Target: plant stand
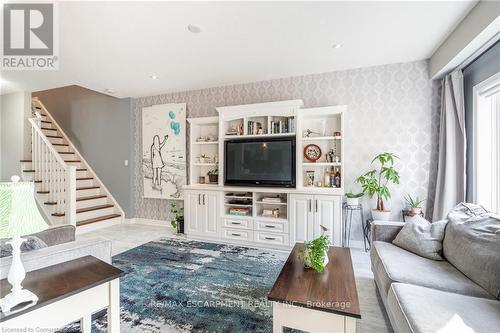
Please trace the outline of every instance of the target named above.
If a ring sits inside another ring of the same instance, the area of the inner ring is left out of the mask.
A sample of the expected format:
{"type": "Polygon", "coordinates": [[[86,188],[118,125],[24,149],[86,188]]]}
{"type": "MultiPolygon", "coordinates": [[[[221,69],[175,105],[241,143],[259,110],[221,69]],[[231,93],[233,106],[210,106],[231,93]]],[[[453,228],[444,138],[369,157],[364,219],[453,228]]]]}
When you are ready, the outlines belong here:
{"type": "Polygon", "coordinates": [[[359,211],[363,234],[363,238],[365,253],[369,248],[369,239],[367,235],[367,231],[366,224],[364,219],[363,208],[362,204],[350,205],[345,202],[343,204],[344,216],[343,238],[342,247],[350,247],[350,240],[352,224],[352,220],[354,212],[358,212],[359,211]],[[368,246],[366,245],[368,240],[368,246]]]}

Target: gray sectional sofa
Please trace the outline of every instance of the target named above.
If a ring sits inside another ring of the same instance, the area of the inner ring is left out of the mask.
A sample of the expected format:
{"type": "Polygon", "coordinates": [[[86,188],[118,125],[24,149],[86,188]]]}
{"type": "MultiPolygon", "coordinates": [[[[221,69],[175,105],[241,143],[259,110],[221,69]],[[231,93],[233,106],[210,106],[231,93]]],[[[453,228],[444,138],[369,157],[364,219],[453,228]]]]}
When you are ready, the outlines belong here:
{"type": "MultiPolygon", "coordinates": [[[[21,254],[22,261],[25,269],[27,272],[85,256],[90,255],[111,264],[111,241],[99,238],[88,240],[83,240],[75,241],[75,226],[65,225],[51,228],[32,235],[37,237],[43,241],[48,247],[30,251],[21,254]]],[[[0,279],[6,278],[11,264],[12,257],[4,257],[0,259],[0,279]]]]}
{"type": "MultiPolygon", "coordinates": [[[[372,238],[371,261],[374,278],[388,315],[390,321],[395,332],[427,333],[436,332],[474,332],[479,333],[500,332],[500,304],[497,284],[500,283],[500,267],[487,266],[491,263],[497,265],[498,259],[474,257],[480,255],[474,245],[481,246],[481,241],[457,241],[456,234],[451,237],[448,224],[443,243],[443,255],[449,261],[439,261],[427,259],[396,246],[392,242],[404,224],[399,222],[390,222],[374,221],[372,225],[372,238]],[[456,256],[463,255],[462,259],[456,256]]],[[[500,242],[495,245],[497,237],[492,242],[495,253],[500,246],[500,242]]],[[[495,255],[500,256],[500,251],[495,255]]],[[[491,235],[496,236],[494,231],[491,235]]]]}

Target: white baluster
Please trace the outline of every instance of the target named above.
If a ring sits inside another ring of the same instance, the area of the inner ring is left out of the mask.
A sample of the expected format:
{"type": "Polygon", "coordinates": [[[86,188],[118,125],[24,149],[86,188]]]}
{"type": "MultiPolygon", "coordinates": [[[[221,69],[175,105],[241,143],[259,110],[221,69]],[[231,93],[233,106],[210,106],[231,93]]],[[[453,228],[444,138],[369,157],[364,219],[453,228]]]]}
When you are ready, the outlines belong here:
{"type": "Polygon", "coordinates": [[[66,187],[67,191],[66,196],[66,213],[68,217],[68,223],[76,226],[76,166],[67,165],[66,180],[66,187]]]}

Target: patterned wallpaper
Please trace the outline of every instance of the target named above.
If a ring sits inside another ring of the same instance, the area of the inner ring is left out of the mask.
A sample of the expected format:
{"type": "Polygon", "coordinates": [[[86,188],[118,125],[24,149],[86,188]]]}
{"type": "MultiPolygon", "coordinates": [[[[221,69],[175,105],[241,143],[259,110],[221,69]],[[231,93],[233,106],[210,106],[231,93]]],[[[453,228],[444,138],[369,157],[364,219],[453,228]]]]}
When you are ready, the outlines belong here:
{"type": "MultiPolygon", "coordinates": [[[[396,153],[400,158],[397,165],[401,175],[401,185],[392,187],[392,197],[390,204],[393,219],[398,220],[404,203],[403,196],[409,193],[426,199],[427,216],[431,216],[437,167],[436,163],[439,122],[440,83],[429,80],[427,61],[394,64],[295,77],[250,83],[144,97],[135,99],[133,117],[136,141],[134,145],[135,163],[135,176],[134,197],[136,217],[163,220],[168,219],[168,204],[165,200],[145,199],[141,197],[143,192],[140,165],[141,149],[141,111],[143,107],[158,104],[187,102],[187,117],[200,117],[218,115],[214,107],[295,99],[302,99],[306,107],[346,104],[348,108],[344,130],[345,146],[345,162],[346,166],[344,183],[347,191],[360,189],[354,181],[357,176],[370,168],[370,162],[377,153],[387,151],[396,153]]],[[[353,222],[353,239],[362,239],[358,220],[353,222]]],[[[366,211],[365,216],[369,213],[370,200],[365,197],[363,203],[366,211]]]]}

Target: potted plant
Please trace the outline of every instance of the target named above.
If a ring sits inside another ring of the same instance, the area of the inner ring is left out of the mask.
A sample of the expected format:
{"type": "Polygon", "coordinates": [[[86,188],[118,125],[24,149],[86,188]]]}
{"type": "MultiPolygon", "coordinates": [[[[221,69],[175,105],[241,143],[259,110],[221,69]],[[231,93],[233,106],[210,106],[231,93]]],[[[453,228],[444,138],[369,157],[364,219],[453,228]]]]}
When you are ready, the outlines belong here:
{"type": "Polygon", "coordinates": [[[171,221],[171,226],[178,231],[176,232],[181,234],[184,233],[184,218],[183,209],[182,207],[178,207],[176,202],[175,201],[171,203],[170,208],[170,213],[174,215],[174,217],[171,221]]]}
{"type": "Polygon", "coordinates": [[[359,204],[359,198],[363,196],[364,194],[363,192],[357,193],[348,192],[347,194],[346,192],[346,199],[347,205],[352,206],[358,206],[359,204]]]}
{"type": "Polygon", "coordinates": [[[405,200],[409,206],[410,210],[410,215],[414,216],[417,215],[421,214],[422,210],[421,204],[426,200],[421,200],[418,196],[414,198],[409,194],[405,197],[405,200]]]}
{"type": "Polygon", "coordinates": [[[199,158],[199,162],[203,164],[204,163],[208,163],[208,156],[207,156],[204,154],[202,154],[199,158]]]}
{"type": "Polygon", "coordinates": [[[394,167],[394,160],[398,158],[394,153],[385,152],[375,156],[371,163],[377,162],[380,168],[371,170],[360,176],[355,180],[362,185],[361,186],[363,192],[368,194],[371,198],[376,194],[376,208],[372,210],[372,216],[374,220],[388,220],[390,216],[390,210],[387,210],[385,206],[384,200],[388,200],[391,196],[388,186],[389,183],[398,184],[400,177],[398,172],[394,167]]]}
{"type": "Polygon", "coordinates": [[[218,169],[216,168],[214,169],[209,171],[207,174],[209,178],[209,182],[212,183],[218,183],[218,169]]]}
{"type": "Polygon", "coordinates": [[[329,247],[329,241],[327,235],[321,235],[321,236],[309,242],[305,242],[305,247],[301,250],[300,255],[303,262],[305,266],[311,268],[320,273],[324,271],[324,267],[325,268],[329,261],[327,252],[329,247]]]}

